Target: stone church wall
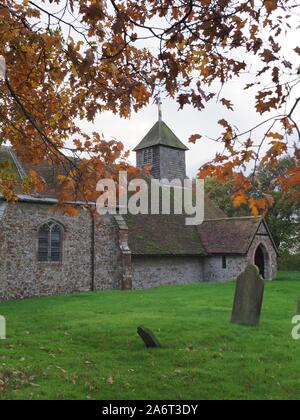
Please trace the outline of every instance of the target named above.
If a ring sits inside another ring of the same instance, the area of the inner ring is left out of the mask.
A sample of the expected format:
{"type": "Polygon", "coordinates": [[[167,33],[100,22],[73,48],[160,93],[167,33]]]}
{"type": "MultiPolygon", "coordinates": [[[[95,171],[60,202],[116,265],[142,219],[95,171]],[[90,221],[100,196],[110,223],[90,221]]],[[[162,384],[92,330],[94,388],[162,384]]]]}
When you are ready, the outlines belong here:
{"type": "Polygon", "coordinates": [[[277,254],[275,250],[272,242],[266,228],[265,228],[264,224],[261,224],[260,228],[253,242],[250,247],[249,251],[247,255],[247,260],[249,264],[254,264],[255,260],[255,255],[257,248],[261,245],[263,249],[265,256],[265,275],[266,279],[271,280],[276,278],[278,273],[277,264],[277,254]]]}
{"type": "Polygon", "coordinates": [[[181,284],[188,284],[203,281],[203,276],[202,259],[199,257],[161,257],[157,256],[153,257],[145,256],[132,256],[132,266],[133,288],[136,289],[141,289],[155,287],[162,285],[181,284]]]}
{"type": "Polygon", "coordinates": [[[204,262],[204,279],[207,281],[222,281],[236,278],[250,264],[255,264],[255,255],[259,246],[262,245],[265,256],[265,276],[266,280],[271,280],[277,278],[277,254],[269,235],[263,223],[262,223],[248,251],[247,255],[243,256],[236,256],[230,255],[226,256],[227,267],[225,270],[223,267],[222,255],[217,255],[206,258],[204,262]]]}
{"type": "MultiPolygon", "coordinates": [[[[7,300],[68,293],[92,290],[92,221],[90,213],[82,209],[76,218],[53,212],[52,205],[20,202],[14,205],[0,202],[0,300],[7,300]],[[37,258],[39,226],[51,218],[64,226],[63,251],[62,261],[58,263],[38,262],[37,258]]],[[[209,257],[190,257],[132,256],[127,244],[128,234],[127,227],[122,220],[115,217],[107,216],[95,221],[94,243],[95,254],[94,265],[94,290],[130,289],[132,279],[132,288],[137,289],[148,288],[166,284],[186,284],[204,281],[223,281],[237,277],[249,263],[254,264],[256,250],[261,245],[264,250],[266,259],[266,278],[271,279],[277,276],[277,255],[265,226],[262,224],[250,247],[247,256],[238,256],[230,255],[226,257],[227,268],[223,268],[222,254],[209,257]]]]}
{"type": "Polygon", "coordinates": [[[120,290],[122,287],[122,266],[121,253],[119,243],[119,229],[117,223],[113,217],[108,216],[96,221],[95,230],[95,290],[120,290]]]}
{"type": "MultiPolygon", "coordinates": [[[[51,205],[28,203],[19,203],[6,206],[0,221],[0,300],[18,299],[39,296],[52,295],[91,290],[92,286],[92,261],[91,257],[92,241],[91,228],[92,224],[89,212],[82,209],[77,217],[72,217],[58,213],[54,213],[51,205]],[[58,263],[38,262],[37,258],[38,240],[38,227],[50,218],[58,222],[64,227],[63,253],[62,261],[58,263]]],[[[119,288],[122,275],[119,260],[120,251],[118,247],[117,235],[118,229],[117,225],[113,218],[107,218],[104,222],[96,223],[95,230],[95,289],[98,290],[119,288]]]]}
{"type": "Polygon", "coordinates": [[[244,271],[248,264],[247,258],[243,256],[236,256],[230,255],[226,256],[226,260],[227,266],[224,270],[223,265],[223,255],[216,255],[209,257],[205,258],[204,263],[204,277],[205,281],[211,282],[218,281],[225,281],[236,278],[240,274],[244,271]]]}

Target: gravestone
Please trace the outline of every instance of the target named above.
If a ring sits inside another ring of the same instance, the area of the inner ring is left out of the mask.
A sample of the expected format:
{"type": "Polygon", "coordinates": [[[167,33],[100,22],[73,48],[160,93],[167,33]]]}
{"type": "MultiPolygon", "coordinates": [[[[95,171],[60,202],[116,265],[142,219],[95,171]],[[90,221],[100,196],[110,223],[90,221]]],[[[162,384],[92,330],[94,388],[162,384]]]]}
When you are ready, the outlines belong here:
{"type": "Polygon", "coordinates": [[[161,346],[158,340],[155,336],[150,330],[143,326],[139,326],[137,331],[139,335],[142,339],[144,342],[146,347],[149,348],[157,348],[161,347],[161,346]]]}
{"type": "Polygon", "coordinates": [[[257,266],[249,265],[243,273],[238,277],[237,282],[234,302],[231,322],[233,323],[252,326],[256,326],[259,324],[262,307],[264,291],[264,281],[260,274],[257,266]]]}

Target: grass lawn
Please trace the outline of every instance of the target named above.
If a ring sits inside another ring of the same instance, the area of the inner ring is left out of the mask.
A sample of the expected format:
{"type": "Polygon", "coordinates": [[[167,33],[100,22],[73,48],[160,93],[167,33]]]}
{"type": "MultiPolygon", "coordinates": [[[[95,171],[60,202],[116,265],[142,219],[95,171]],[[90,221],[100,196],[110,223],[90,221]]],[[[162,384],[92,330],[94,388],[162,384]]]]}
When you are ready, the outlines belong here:
{"type": "Polygon", "coordinates": [[[230,320],[234,289],[234,283],[214,284],[207,283],[184,286],[167,286],[145,291],[87,293],[14,302],[0,303],[0,314],[7,318],[8,339],[0,341],[0,399],[264,399],[300,399],[300,341],[293,341],[291,335],[292,326],[291,321],[296,312],[297,300],[300,296],[300,273],[281,273],[278,280],[267,284],[266,288],[262,320],[259,329],[230,325],[230,320]],[[162,349],[146,350],[135,329],[141,324],[146,325],[156,333],[163,345],[162,349]]]}

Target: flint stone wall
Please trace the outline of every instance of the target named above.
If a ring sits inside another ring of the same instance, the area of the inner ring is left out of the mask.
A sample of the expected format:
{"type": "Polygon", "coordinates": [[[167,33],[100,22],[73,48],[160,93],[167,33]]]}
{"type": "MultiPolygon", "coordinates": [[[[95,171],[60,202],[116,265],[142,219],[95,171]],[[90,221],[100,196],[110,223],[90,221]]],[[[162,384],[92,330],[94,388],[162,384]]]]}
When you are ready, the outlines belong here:
{"type": "Polygon", "coordinates": [[[239,255],[226,255],[227,265],[226,269],[223,268],[223,260],[222,262],[223,255],[216,255],[208,257],[204,260],[204,266],[203,270],[204,274],[204,279],[207,281],[224,281],[237,278],[247,267],[249,265],[255,265],[255,255],[258,248],[260,245],[262,247],[265,257],[265,280],[271,280],[277,278],[277,254],[268,232],[264,224],[262,223],[248,251],[247,255],[243,256],[239,255]]]}
{"type": "MultiPolygon", "coordinates": [[[[86,210],[80,210],[79,216],[73,217],[53,212],[53,206],[44,204],[28,203],[18,203],[14,205],[0,202],[0,300],[8,300],[85,291],[92,290],[92,221],[90,213],[86,210]],[[38,227],[49,219],[55,220],[64,227],[63,254],[62,263],[42,263],[37,261],[38,239],[38,227]]],[[[224,281],[235,278],[250,264],[254,264],[256,250],[261,244],[266,256],[266,279],[277,278],[277,255],[265,226],[262,224],[248,251],[246,256],[227,255],[227,269],[222,268],[222,255],[203,257],[173,256],[169,257],[153,256],[132,256],[127,244],[128,234],[126,224],[114,217],[107,216],[96,219],[94,242],[95,251],[94,274],[94,290],[121,290],[150,288],[166,284],[186,284],[204,281],[224,281]]]]}
{"type": "MultiPolygon", "coordinates": [[[[8,204],[1,217],[0,224],[0,300],[6,300],[19,299],[37,296],[54,295],[74,292],[89,291],[92,287],[92,222],[90,213],[82,209],[77,217],[72,217],[58,213],[54,213],[51,205],[28,203],[8,204]],[[49,219],[57,221],[64,227],[63,254],[62,262],[57,263],[41,262],[37,261],[38,239],[38,227],[49,219]]],[[[95,289],[99,290],[120,288],[122,273],[120,262],[121,256],[118,239],[118,227],[113,217],[107,217],[96,221],[95,232],[95,289]]]]}
{"type": "Polygon", "coordinates": [[[133,289],[142,289],[160,286],[161,285],[184,284],[196,283],[202,281],[203,281],[203,272],[202,257],[181,257],[137,256],[132,256],[132,267],[133,289]]]}

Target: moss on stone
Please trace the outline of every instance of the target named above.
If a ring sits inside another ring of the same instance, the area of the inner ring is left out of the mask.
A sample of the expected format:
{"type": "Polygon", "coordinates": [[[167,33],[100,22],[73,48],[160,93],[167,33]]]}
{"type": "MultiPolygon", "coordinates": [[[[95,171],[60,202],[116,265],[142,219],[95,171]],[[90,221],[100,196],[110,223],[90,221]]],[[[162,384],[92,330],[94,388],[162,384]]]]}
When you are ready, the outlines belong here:
{"type": "Polygon", "coordinates": [[[182,150],[187,151],[188,149],[173,132],[163,121],[158,121],[147,134],[144,138],[134,150],[135,151],[141,150],[150,147],[161,145],[182,150]]]}

